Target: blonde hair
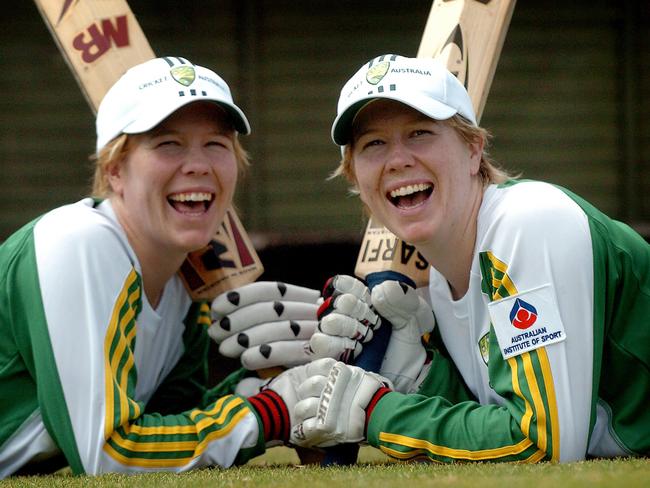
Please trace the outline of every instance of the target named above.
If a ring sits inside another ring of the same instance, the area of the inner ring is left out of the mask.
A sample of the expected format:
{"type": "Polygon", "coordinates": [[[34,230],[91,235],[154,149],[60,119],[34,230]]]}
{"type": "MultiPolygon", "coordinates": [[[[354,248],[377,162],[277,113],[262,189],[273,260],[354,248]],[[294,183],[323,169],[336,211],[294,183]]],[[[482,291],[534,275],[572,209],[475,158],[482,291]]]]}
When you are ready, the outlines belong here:
{"type": "MultiPolygon", "coordinates": [[[[91,196],[95,198],[107,198],[113,193],[109,182],[108,175],[109,170],[113,164],[121,164],[121,161],[129,154],[129,141],[133,138],[127,134],[121,134],[111,141],[96,154],[92,155],[90,158],[94,163],[94,174],[91,193],[91,196]]],[[[233,131],[233,145],[234,153],[238,168],[238,172],[240,176],[245,174],[250,162],[248,154],[240,143],[237,133],[233,131]]]]}
{"type": "MultiPolygon", "coordinates": [[[[463,140],[469,144],[480,139],[484,140],[484,145],[479,168],[479,174],[484,186],[494,183],[499,184],[513,178],[507,171],[498,166],[496,162],[490,157],[488,150],[492,136],[486,129],[474,125],[458,114],[442,122],[453,128],[463,140]]],[[[351,190],[354,193],[358,193],[356,177],[354,170],[353,159],[352,154],[354,146],[354,140],[343,147],[342,158],[338,166],[331,175],[329,179],[341,176],[345,177],[353,186],[351,190]]]]}

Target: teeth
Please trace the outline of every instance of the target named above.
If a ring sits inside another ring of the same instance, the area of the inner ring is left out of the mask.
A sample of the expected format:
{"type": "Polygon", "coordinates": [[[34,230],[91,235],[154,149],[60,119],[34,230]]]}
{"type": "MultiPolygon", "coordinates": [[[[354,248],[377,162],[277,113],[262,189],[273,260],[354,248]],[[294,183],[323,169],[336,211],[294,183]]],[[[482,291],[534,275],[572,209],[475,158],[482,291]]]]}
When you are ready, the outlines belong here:
{"type": "Polygon", "coordinates": [[[417,192],[424,191],[432,187],[430,184],[419,183],[421,184],[409,185],[394,190],[390,192],[390,196],[393,198],[410,195],[417,192]]]}
{"type": "Polygon", "coordinates": [[[198,192],[194,192],[190,193],[182,193],[176,194],[169,196],[170,200],[175,201],[182,202],[191,201],[195,202],[210,201],[212,200],[212,196],[210,193],[198,192]]]}

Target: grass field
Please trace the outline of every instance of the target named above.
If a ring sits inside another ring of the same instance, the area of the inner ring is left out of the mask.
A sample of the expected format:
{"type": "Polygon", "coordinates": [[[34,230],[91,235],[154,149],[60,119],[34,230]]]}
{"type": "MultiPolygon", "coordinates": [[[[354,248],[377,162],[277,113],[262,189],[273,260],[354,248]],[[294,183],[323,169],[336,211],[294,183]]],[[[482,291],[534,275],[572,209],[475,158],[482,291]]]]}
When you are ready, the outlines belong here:
{"type": "Polygon", "coordinates": [[[355,487],[373,488],[380,487],[418,488],[428,486],[462,488],[515,488],[528,486],[532,488],[617,487],[650,487],[650,459],[588,461],[561,465],[550,464],[528,465],[500,464],[466,464],[444,465],[421,463],[393,463],[373,448],[362,448],[358,465],[348,468],[324,468],[298,465],[298,458],[294,451],[284,448],[275,448],[245,466],[228,469],[204,469],[178,475],[166,473],[159,473],[143,475],[106,475],[95,477],[73,476],[65,469],[54,475],[39,477],[13,477],[0,482],[0,487],[33,487],[37,488],[82,487],[98,488],[119,487],[157,488],[162,487],[255,487],[259,488],[302,487],[316,488],[355,487]]]}

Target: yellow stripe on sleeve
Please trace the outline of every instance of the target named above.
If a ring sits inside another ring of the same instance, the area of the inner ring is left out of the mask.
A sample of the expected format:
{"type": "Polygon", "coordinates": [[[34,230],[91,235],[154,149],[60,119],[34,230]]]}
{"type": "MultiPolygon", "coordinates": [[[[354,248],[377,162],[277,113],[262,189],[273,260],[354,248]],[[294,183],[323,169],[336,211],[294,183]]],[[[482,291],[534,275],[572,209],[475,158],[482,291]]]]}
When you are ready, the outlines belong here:
{"type": "Polygon", "coordinates": [[[538,356],[541,366],[549,409],[549,413],[551,425],[552,439],[552,453],[551,461],[555,462],[559,462],[560,456],[560,447],[559,418],[556,394],[554,386],[554,382],[549,360],[547,355],[546,348],[541,348],[537,350],[538,356]]]}
{"type": "Polygon", "coordinates": [[[197,323],[204,326],[209,327],[212,325],[211,316],[211,312],[210,305],[206,302],[201,302],[198,315],[197,323]]]}
{"type": "MultiPolygon", "coordinates": [[[[106,334],[104,343],[105,381],[105,398],[106,404],[105,411],[104,434],[105,439],[109,438],[114,428],[115,405],[114,400],[115,389],[120,387],[116,383],[115,372],[111,355],[110,350],[115,337],[119,334],[120,316],[121,310],[128,299],[135,300],[139,297],[139,289],[136,296],[129,296],[129,290],[137,280],[138,276],[135,270],[132,268],[125,281],[124,285],[118,296],[114,306],[106,334]]],[[[122,392],[119,392],[120,400],[121,412],[124,411],[123,405],[127,405],[122,396],[122,392]]]]}
{"type": "Polygon", "coordinates": [[[112,438],[119,447],[134,453],[157,452],[165,452],[194,451],[198,443],[196,440],[160,442],[161,441],[146,442],[129,439],[122,436],[116,431],[112,438]]]}
{"type": "Polygon", "coordinates": [[[523,394],[519,385],[518,368],[517,362],[515,357],[511,357],[507,361],[510,366],[512,374],[512,382],[514,393],[524,401],[525,405],[525,411],[521,421],[521,428],[522,432],[526,437],[530,437],[530,424],[532,420],[533,411],[529,401],[523,394]]]}
{"type": "Polygon", "coordinates": [[[216,439],[222,438],[228,435],[238,424],[242,418],[251,413],[250,409],[245,405],[240,411],[235,414],[227,426],[209,433],[198,445],[196,451],[196,455],[199,455],[206,450],[210,442],[214,441],[216,439]]]}
{"type": "Polygon", "coordinates": [[[206,427],[213,424],[220,424],[224,422],[228,414],[235,408],[244,403],[241,398],[229,395],[219,399],[211,410],[207,411],[193,410],[189,417],[193,420],[196,420],[197,416],[201,414],[207,415],[208,417],[200,420],[196,423],[187,425],[166,426],[162,425],[156,426],[140,426],[136,424],[125,426],[125,430],[127,434],[132,433],[139,435],[167,435],[188,434],[197,433],[206,427]],[[223,405],[229,399],[233,400],[221,411],[223,405]],[[220,411],[218,417],[211,417],[220,411]]]}
{"type": "Polygon", "coordinates": [[[443,463],[435,459],[429,458],[426,450],[420,449],[413,450],[406,453],[387,447],[383,445],[379,445],[379,449],[387,455],[393,458],[405,461],[408,460],[413,460],[419,458],[425,458],[436,463],[443,463]]]}
{"type": "Polygon", "coordinates": [[[545,451],[539,450],[534,453],[528,458],[523,462],[528,463],[532,464],[535,463],[542,461],[545,458],[547,454],[545,451]]]}
{"type": "MultiPolygon", "coordinates": [[[[552,439],[551,452],[551,461],[559,461],[559,420],[556,397],[550,365],[545,347],[535,351],[540,362],[548,407],[545,406],[543,397],[534,370],[530,352],[523,353],[521,357],[524,367],[524,373],[531,395],[536,417],[537,437],[537,444],[541,453],[541,457],[536,454],[530,457],[529,462],[535,462],[548,455],[548,435],[550,426],[552,439]]],[[[513,389],[516,395],[524,400],[526,408],[521,420],[522,433],[528,437],[531,436],[530,427],[533,411],[530,401],[523,394],[519,384],[518,369],[516,358],[511,358],[507,360],[511,368],[513,389]]]]}
{"type": "MultiPolygon", "coordinates": [[[[227,415],[234,409],[239,406],[245,402],[240,398],[236,397],[233,401],[229,402],[222,412],[215,418],[211,417],[207,417],[199,421],[197,424],[200,432],[207,427],[216,424],[223,424],[226,419],[227,415]]],[[[225,398],[231,398],[230,396],[225,398]]]]}
{"type": "MultiPolygon", "coordinates": [[[[120,426],[129,420],[129,405],[134,405],[139,416],[139,407],[128,396],[127,390],[128,382],[128,375],[134,364],[134,357],[132,353],[129,353],[118,380],[118,389],[120,401],[120,426]]],[[[136,329],[134,326],[125,338],[120,333],[119,346],[115,352],[111,361],[111,367],[114,373],[117,373],[120,361],[136,333],[136,329]]],[[[121,330],[125,330],[126,326],[135,318],[135,311],[131,307],[122,318],[118,327],[121,330]]]]}
{"type": "Polygon", "coordinates": [[[474,460],[474,461],[495,459],[511,455],[517,455],[529,448],[533,444],[531,440],[527,438],[514,445],[497,448],[473,451],[464,449],[457,449],[436,445],[426,440],[413,438],[402,435],[380,432],[379,437],[380,441],[387,442],[411,448],[424,450],[432,454],[455,459],[474,460]]]}
{"type": "MultiPolygon", "coordinates": [[[[139,297],[139,290],[137,290],[128,297],[129,304],[129,308],[124,315],[120,318],[116,332],[118,340],[118,344],[110,361],[110,367],[115,378],[119,368],[119,364],[125,353],[130,347],[131,343],[129,339],[134,337],[136,332],[136,327],[132,328],[128,336],[124,336],[123,333],[129,323],[135,320],[135,311],[132,304],[134,300],[139,297]]],[[[120,406],[120,416],[119,425],[123,424],[129,420],[129,405],[132,404],[128,396],[127,390],[128,382],[128,375],[134,364],[134,359],[133,355],[130,351],[127,355],[127,359],[117,380],[117,388],[120,406]]]]}
{"type": "Polygon", "coordinates": [[[503,274],[502,278],[497,278],[493,275],[492,283],[495,293],[491,300],[497,300],[503,298],[498,291],[499,287],[504,287],[508,292],[507,296],[511,296],[517,294],[517,289],[507,273],[508,266],[504,262],[500,260],[489,250],[487,253],[488,258],[495,269],[503,274]]]}
{"type": "MultiPolygon", "coordinates": [[[[218,399],[214,404],[214,405],[211,409],[206,411],[197,409],[193,410],[190,414],[191,420],[195,421],[199,415],[215,415],[222,408],[224,403],[229,399],[233,398],[231,394],[218,399]]],[[[236,398],[237,404],[239,404],[242,402],[241,398],[236,398]]]]}
{"type": "Polygon", "coordinates": [[[182,466],[188,463],[192,458],[192,456],[188,456],[181,458],[176,458],[172,459],[168,458],[153,458],[149,459],[143,458],[133,458],[125,456],[116,450],[109,444],[105,444],[104,451],[111,457],[122,464],[128,466],[134,466],[146,468],[169,468],[182,466]]]}
{"type": "Polygon", "coordinates": [[[537,444],[540,449],[545,452],[547,451],[547,418],[546,411],[536,378],[531,359],[530,352],[522,353],[522,360],[524,364],[524,371],[535,408],[537,423],[537,435],[538,437],[537,444]]]}
{"type": "MultiPolygon", "coordinates": [[[[233,416],[229,423],[224,427],[209,433],[199,442],[195,441],[149,442],[138,442],[123,438],[116,432],[113,438],[118,446],[137,455],[133,456],[126,456],[107,443],[104,449],[111,457],[126,465],[149,468],[172,467],[179,467],[186,464],[203,453],[214,440],[227,436],[239,423],[241,419],[250,413],[250,409],[246,406],[233,416]],[[163,452],[177,453],[182,452],[190,452],[190,455],[182,457],[163,457],[149,458],[140,456],[136,454],[155,453],[163,452]]],[[[241,400],[230,408],[226,407],[229,411],[242,404],[241,400]]],[[[228,414],[222,414],[220,418],[222,422],[228,414]]],[[[213,423],[217,423],[218,419],[213,419],[213,423]]]]}

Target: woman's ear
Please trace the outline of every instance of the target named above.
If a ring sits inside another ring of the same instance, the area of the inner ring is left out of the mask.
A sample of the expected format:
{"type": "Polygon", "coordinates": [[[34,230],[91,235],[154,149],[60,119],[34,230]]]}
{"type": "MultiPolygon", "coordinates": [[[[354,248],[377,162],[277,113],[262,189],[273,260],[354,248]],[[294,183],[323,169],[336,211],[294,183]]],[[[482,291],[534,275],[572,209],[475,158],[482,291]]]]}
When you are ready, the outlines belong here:
{"type": "Polygon", "coordinates": [[[470,170],[472,175],[478,174],[480,168],[485,142],[484,138],[481,136],[477,136],[473,142],[469,143],[468,147],[470,152],[471,165],[470,170]]]}
{"type": "Polygon", "coordinates": [[[122,195],[123,187],[123,182],[124,162],[123,157],[119,159],[115,160],[109,164],[106,170],[106,176],[112,192],[118,195],[122,195]]]}

